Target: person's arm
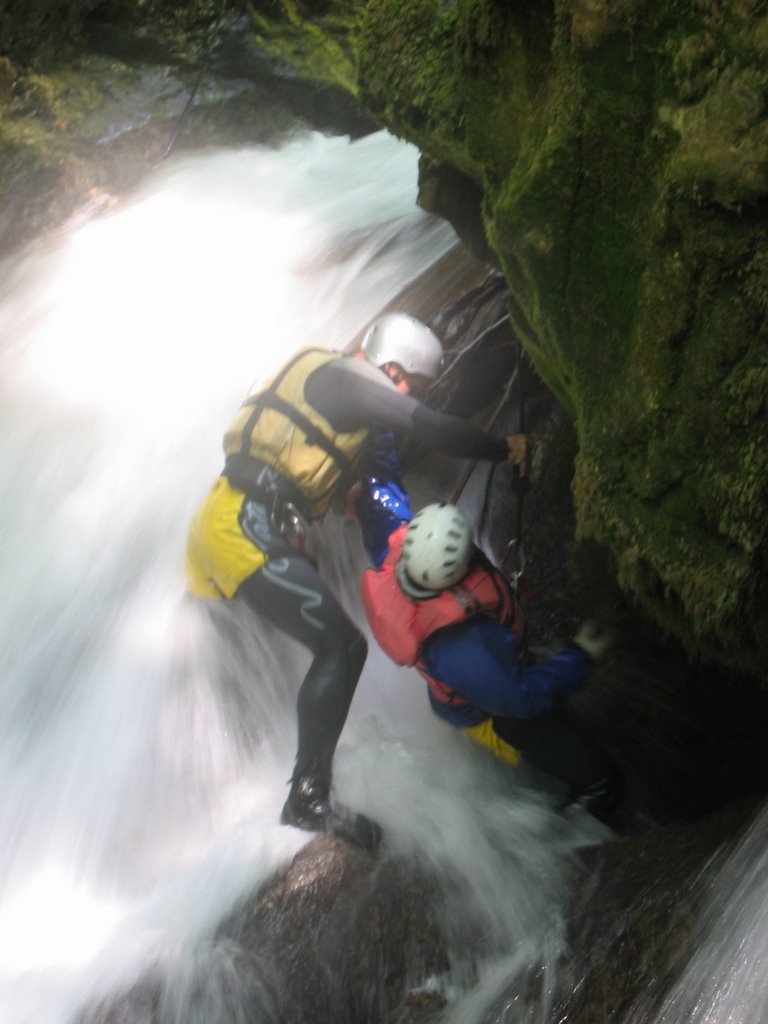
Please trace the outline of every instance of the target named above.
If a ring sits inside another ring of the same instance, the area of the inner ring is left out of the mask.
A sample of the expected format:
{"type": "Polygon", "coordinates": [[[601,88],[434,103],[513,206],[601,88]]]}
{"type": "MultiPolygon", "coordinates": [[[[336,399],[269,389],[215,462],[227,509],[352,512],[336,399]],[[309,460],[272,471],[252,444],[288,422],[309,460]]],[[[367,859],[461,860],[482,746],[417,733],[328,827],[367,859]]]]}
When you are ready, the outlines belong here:
{"type": "Polygon", "coordinates": [[[389,537],[398,527],[410,521],[413,515],[408,495],[403,482],[395,449],[394,436],[391,430],[375,423],[360,460],[360,478],[355,487],[354,517],[358,520],[361,528],[363,545],[374,567],[378,569],[386,557],[389,547],[389,537]]]}
{"type": "Polygon", "coordinates": [[[313,371],[305,384],[305,398],[339,431],[352,431],[376,422],[388,427],[399,434],[408,435],[446,454],[461,457],[502,461],[509,457],[510,448],[505,438],[490,435],[461,418],[434,411],[412,397],[399,393],[382,372],[369,364],[347,357],[326,364],[313,371]]]}
{"type": "Polygon", "coordinates": [[[590,661],[586,653],[577,647],[566,647],[541,665],[527,665],[518,661],[515,634],[496,620],[485,617],[476,617],[459,625],[440,631],[428,639],[423,651],[423,657],[428,673],[448,686],[463,698],[492,715],[521,718],[532,718],[572,695],[582,687],[589,673],[590,661]]]}

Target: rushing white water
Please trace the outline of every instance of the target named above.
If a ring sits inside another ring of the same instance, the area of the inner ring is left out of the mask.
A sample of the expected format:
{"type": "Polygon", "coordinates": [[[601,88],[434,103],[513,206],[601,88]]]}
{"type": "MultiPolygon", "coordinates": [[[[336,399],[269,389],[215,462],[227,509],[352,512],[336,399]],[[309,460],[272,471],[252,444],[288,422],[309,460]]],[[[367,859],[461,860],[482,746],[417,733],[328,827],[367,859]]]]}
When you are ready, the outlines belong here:
{"type": "MultiPolygon", "coordinates": [[[[354,143],[309,133],[279,148],[216,153],[171,164],[127,204],[2,267],[0,302],[0,474],[4,499],[0,531],[2,553],[0,771],[4,789],[0,809],[0,1019],[5,1024],[64,1024],[84,1001],[127,981],[157,958],[182,975],[226,910],[309,838],[277,823],[295,748],[294,699],[307,657],[267,630],[257,634],[231,615],[228,654],[209,618],[184,595],[183,554],[188,517],[220,469],[222,430],[252,382],[306,342],[343,348],[400,289],[456,243],[451,229],[416,208],[416,151],[382,132],[354,143]]],[[[539,959],[557,926],[549,917],[566,845],[544,798],[516,792],[430,719],[421,688],[372,652],[336,760],[340,795],[373,814],[389,829],[395,853],[417,851],[465,882],[445,914],[454,922],[480,921],[499,956],[480,968],[494,994],[504,957],[539,959]]],[[[327,525],[324,552],[355,615],[355,582],[361,566],[356,527],[336,521],[327,525]]],[[[453,976],[434,982],[447,990],[462,986],[460,956],[453,976]]],[[[177,1019],[212,1021],[210,1007],[195,1018],[188,1006],[177,1019]]],[[[478,1015],[486,997],[480,988],[469,994],[478,1015]]]]}
{"type": "MultiPolygon", "coordinates": [[[[664,1002],[654,1024],[676,1024],[681,1021],[697,1024],[759,1024],[768,1018],[768,876],[766,872],[766,842],[768,838],[768,806],[763,806],[738,846],[719,872],[713,896],[700,924],[700,937],[695,953],[664,1002]]],[[[649,1017],[637,1014],[632,1021],[640,1023],[649,1017]]]]}

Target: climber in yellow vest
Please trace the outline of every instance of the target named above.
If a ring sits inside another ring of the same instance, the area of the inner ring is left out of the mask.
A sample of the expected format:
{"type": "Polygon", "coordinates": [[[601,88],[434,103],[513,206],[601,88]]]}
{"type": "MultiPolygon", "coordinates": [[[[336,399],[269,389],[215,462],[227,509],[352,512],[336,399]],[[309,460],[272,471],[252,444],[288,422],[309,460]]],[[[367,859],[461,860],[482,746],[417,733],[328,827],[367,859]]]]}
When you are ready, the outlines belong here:
{"type": "Polygon", "coordinates": [[[187,573],[190,590],[199,597],[242,601],[261,619],[276,626],[310,650],[314,658],[297,694],[298,746],[289,793],[281,814],[282,823],[311,831],[327,831],[366,848],[375,848],[381,837],[380,828],[370,819],[331,802],[332,760],[367,653],[366,640],[303,551],[303,522],[318,519],[356,482],[357,462],[374,424],[411,437],[451,456],[524,464],[527,450],[525,436],[493,437],[463,419],[431,410],[416,398],[437,377],[444,353],[440,341],[426,325],[404,313],[389,313],[371,324],[355,357],[315,347],[299,351],[266,386],[247,397],[224,436],[224,469],[191,521],[187,553],[187,573]]]}

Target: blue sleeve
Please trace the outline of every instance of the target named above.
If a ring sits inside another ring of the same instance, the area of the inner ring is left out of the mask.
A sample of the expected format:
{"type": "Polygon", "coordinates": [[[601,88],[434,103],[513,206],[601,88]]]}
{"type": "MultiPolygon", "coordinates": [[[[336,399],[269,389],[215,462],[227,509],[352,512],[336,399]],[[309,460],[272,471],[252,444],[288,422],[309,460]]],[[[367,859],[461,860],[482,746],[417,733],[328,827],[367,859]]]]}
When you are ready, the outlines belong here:
{"type": "Polygon", "coordinates": [[[363,544],[372,563],[377,570],[387,555],[390,534],[401,525],[410,521],[413,515],[410,506],[409,498],[403,483],[395,446],[395,435],[389,428],[374,424],[371,430],[369,439],[363,451],[359,465],[362,490],[356,505],[356,510],[361,527],[363,544]]]}
{"type": "Polygon", "coordinates": [[[540,665],[527,665],[518,661],[516,640],[513,632],[494,619],[478,616],[452,628],[439,631],[428,640],[424,649],[424,660],[429,674],[447,685],[466,700],[490,714],[505,717],[531,718],[549,709],[581,688],[589,672],[589,658],[578,648],[565,648],[540,665]]]}

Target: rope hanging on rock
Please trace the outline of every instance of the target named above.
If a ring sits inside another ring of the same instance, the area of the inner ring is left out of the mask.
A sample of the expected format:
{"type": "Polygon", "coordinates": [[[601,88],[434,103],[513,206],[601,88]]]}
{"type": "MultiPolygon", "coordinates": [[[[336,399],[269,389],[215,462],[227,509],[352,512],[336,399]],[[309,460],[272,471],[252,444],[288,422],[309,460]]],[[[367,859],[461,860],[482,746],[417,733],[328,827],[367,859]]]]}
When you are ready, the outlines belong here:
{"type": "MultiPolygon", "coordinates": [[[[513,466],[511,487],[515,497],[511,538],[505,547],[500,566],[516,593],[520,586],[525,561],[522,541],[524,496],[529,486],[529,477],[521,475],[519,466],[513,466]]],[[[484,427],[486,432],[490,432],[507,404],[514,388],[516,392],[516,400],[513,404],[514,421],[510,434],[521,434],[525,433],[524,412],[524,399],[522,381],[522,345],[519,339],[516,343],[516,364],[500,399],[484,427]]],[[[482,532],[486,514],[491,485],[497,465],[493,465],[486,481],[477,531],[482,532]]],[[[451,502],[456,505],[478,463],[476,459],[466,469],[452,495],[451,502]]]]}
{"type": "MultiPolygon", "coordinates": [[[[529,486],[529,474],[522,475],[519,466],[513,466],[511,486],[515,499],[514,504],[512,533],[507,545],[502,559],[501,568],[516,591],[519,589],[525,566],[525,558],[523,544],[523,522],[524,498],[529,486]]],[[[518,340],[515,373],[513,379],[516,383],[516,401],[513,405],[514,423],[512,433],[525,434],[525,421],[524,398],[522,383],[522,343],[518,340]]]]}

